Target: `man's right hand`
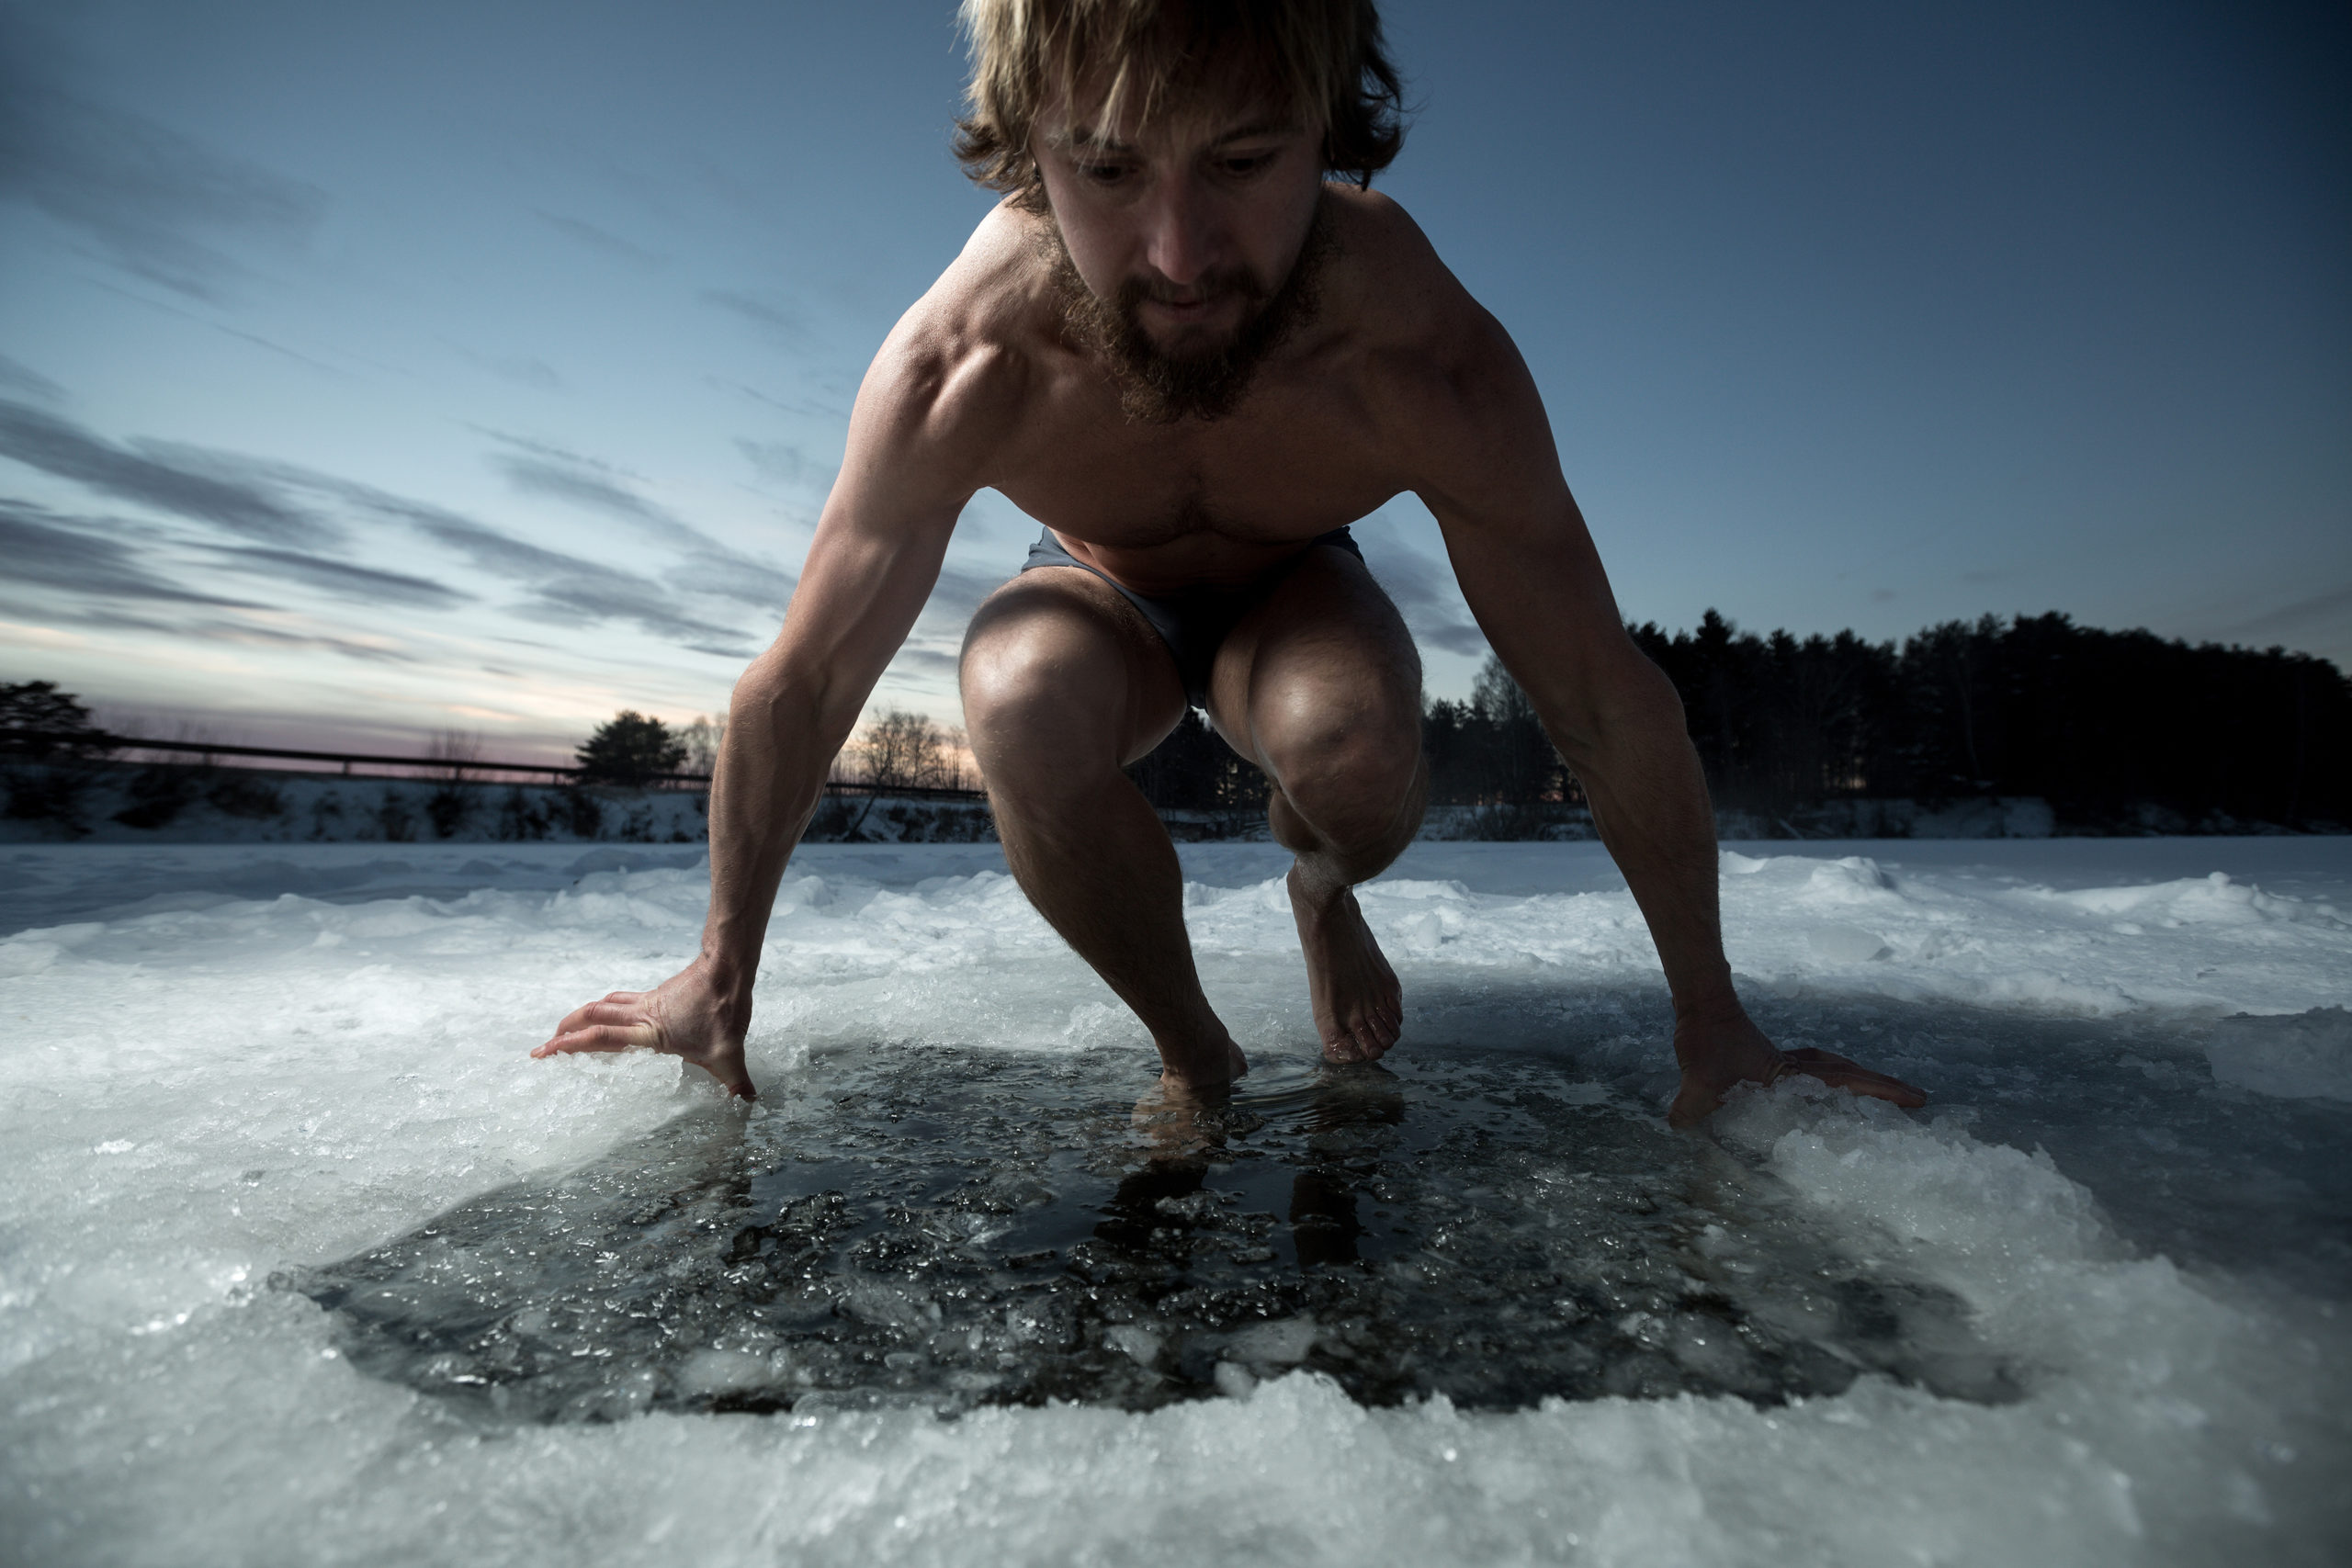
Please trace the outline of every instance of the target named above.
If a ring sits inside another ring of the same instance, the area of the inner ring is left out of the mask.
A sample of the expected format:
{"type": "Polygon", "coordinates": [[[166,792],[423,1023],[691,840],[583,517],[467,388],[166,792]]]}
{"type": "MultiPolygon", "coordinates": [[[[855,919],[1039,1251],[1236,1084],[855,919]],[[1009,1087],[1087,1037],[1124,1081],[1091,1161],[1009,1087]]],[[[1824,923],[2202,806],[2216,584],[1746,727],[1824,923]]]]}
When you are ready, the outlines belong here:
{"type": "Polygon", "coordinates": [[[744,1066],[743,1043],[751,1015],[748,998],[732,1001],[698,961],[650,991],[616,992],[576,1010],[562,1020],[555,1035],[530,1053],[535,1059],[578,1052],[603,1053],[645,1048],[678,1056],[706,1070],[733,1095],[754,1100],[757,1092],[744,1066]]]}

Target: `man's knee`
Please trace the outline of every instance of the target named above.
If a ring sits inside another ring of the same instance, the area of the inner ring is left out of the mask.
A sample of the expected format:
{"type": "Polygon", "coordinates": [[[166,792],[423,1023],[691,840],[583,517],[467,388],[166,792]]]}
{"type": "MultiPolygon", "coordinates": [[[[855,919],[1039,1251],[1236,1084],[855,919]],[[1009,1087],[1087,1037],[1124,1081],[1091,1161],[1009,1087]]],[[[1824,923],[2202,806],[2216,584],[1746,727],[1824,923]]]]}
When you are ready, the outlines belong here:
{"type": "Polygon", "coordinates": [[[1261,714],[1258,738],[1262,759],[1281,793],[1319,834],[1341,843],[1367,843],[1390,833],[1422,788],[1419,704],[1376,689],[1344,692],[1299,690],[1285,694],[1261,714]]]}
{"type": "Polygon", "coordinates": [[[974,619],[960,661],[959,679],[970,745],[991,789],[1017,787],[1031,794],[1118,769],[1148,716],[1140,715],[1130,655],[1118,630],[1087,604],[1053,592],[1019,592],[1019,582],[993,597],[974,619]]]}

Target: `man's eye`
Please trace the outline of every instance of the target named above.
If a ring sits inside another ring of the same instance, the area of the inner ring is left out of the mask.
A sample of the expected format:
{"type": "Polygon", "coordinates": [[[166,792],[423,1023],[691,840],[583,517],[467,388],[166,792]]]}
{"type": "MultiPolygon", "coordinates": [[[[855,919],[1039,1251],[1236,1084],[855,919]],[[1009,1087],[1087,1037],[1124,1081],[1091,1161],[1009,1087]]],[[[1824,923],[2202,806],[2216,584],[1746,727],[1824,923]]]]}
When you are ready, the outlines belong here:
{"type": "Polygon", "coordinates": [[[1091,182],[1104,185],[1117,184],[1127,172],[1124,166],[1109,164],[1080,164],[1078,170],[1080,177],[1091,182]]]}
{"type": "Polygon", "coordinates": [[[1229,157],[1222,161],[1225,172],[1230,175],[1244,176],[1260,172],[1272,161],[1271,154],[1253,154],[1240,157],[1229,157]]]}

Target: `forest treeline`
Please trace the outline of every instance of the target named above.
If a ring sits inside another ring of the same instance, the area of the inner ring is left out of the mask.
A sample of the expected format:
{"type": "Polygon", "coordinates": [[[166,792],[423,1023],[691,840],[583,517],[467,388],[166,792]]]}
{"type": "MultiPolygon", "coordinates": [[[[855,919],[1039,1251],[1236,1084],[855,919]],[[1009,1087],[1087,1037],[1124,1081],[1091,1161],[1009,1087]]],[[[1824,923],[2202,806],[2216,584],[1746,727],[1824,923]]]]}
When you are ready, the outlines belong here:
{"type": "MultiPolygon", "coordinates": [[[[2338,832],[2352,825],[2352,683],[2330,660],[2274,648],[2263,651],[2080,626],[2062,614],[1940,624],[1901,641],[1743,632],[1711,609],[1695,630],[1669,634],[1652,623],[1628,629],[1676,686],[1717,808],[1763,818],[1770,832],[1838,803],[1909,801],[1928,811],[1994,797],[2040,797],[2062,831],[2228,830],[2262,825],[2338,832]]],[[[1552,747],[1523,692],[1491,658],[1466,699],[1425,702],[1423,731],[1434,806],[1476,808],[1475,829],[1487,837],[1543,837],[1584,803],[1577,780],[1552,747]]],[[[78,700],[44,681],[0,684],[0,747],[9,817],[74,819],[74,796],[111,749],[78,700]]],[[[1190,713],[1164,743],[1128,772],[1162,809],[1254,815],[1265,801],[1265,779],[1190,713]]],[[[962,733],[895,708],[866,725],[838,759],[834,777],[885,788],[971,788],[962,733]]],[[[725,721],[707,717],[679,728],[624,711],[579,747],[580,783],[641,785],[712,769],[725,721]]],[[[450,811],[465,806],[481,738],[443,734],[424,762],[442,771],[450,811]]],[[[139,777],[178,801],[200,769],[149,765],[139,777]]]]}
{"type": "MultiPolygon", "coordinates": [[[[2143,630],[2111,631],[2076,626],[2064,614],[1944,623],[1901,641],[1743,632],[1711,609],[1695,630],[1669,634],[1652,623],[1629,628],[1636,643],[1674,682],[1717,807],[1778,817],[1846,799],[1907,799],[1933,806],[1993,796],[2041,796],[2065,825],[2123,826],[2136,814],[2169,813],[2186,825],[2236,823],[2339,829],[2352,820],[2352,684],[2332,662],[2310,655],[2169,640],[2143,630]]],[[[1581,805],[1577,784],[1546,739],[1525,695],[1491,658],[1467,700],[1426,703],[1424,730],[1433,804],[1510,807],[1581,805]]],[[[1133,773],[1157,806],[1212,809],[1251,806],[1264,797],[1259,773],[1192,719],[1133,773]]]]}

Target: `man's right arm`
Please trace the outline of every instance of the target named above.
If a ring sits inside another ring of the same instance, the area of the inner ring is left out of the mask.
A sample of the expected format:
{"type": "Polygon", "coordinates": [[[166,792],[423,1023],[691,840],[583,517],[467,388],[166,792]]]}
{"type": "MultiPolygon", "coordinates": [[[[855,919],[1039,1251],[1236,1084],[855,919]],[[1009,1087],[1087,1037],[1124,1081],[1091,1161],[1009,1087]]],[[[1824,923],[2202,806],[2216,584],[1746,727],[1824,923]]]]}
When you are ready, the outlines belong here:
{"type": "Polygon", "coordinates": [[[947,543],[1014,399],[1002,382],[1009,369],[992,349],[959,353],[923,324],[921,305],[894,333],[868,372],[853,413],[842,472],[828,500],[779,636],[737,682],[708,807],[713,895],[699,953],[688,966],[650,992],[616,992],[571,1012],[534,1056],[649,1047],[702,1065],[734,1094],[755,1095],[741,1055],[763,938],[785,864],[821,797],[825,777],[880,675],[900,646],[935,584],[947,543]]]}

